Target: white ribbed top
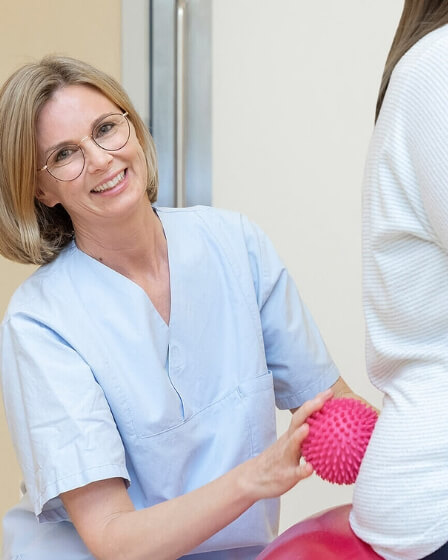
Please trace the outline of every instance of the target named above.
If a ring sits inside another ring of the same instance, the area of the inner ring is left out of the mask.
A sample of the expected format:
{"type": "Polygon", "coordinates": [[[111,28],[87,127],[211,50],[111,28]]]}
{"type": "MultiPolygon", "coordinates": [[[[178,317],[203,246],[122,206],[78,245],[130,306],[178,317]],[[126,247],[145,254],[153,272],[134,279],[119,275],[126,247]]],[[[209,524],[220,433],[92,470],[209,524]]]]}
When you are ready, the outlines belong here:
{"type": "Polygon", "coordinates": [[[395,68],[372,139],[366,166],[364,190],[364,301],[367,332],[367,367],[372,383],[385,393],[383,410],[365,457],[355,489],[351,521],[354,531],[387,560],[416,560],[431,553],[448,541],[448,25],[424,37],[406,54],[395,68]]]}

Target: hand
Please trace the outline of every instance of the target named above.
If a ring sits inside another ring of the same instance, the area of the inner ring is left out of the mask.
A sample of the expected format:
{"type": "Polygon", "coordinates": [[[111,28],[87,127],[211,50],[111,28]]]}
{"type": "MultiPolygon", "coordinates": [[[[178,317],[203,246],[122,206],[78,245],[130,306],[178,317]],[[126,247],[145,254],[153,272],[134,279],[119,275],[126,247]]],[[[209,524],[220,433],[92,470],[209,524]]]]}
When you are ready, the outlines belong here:
{"type": "Polygon", "coordinates": [[[323,404],[333,395],[331,389],[319,394],[313,399],[303,404],[293,415],[288,430],[272,445],[259,455],[245,464],[247,468],[247,483],[253,487],[254,500],[277,497],[285,493],[303,479],[311,475],[313,471],[311,465],[301,462],[301,446],[309,431],[309,427],[306,423],[307,418],[314,412],[322,408],[323,404]]]}

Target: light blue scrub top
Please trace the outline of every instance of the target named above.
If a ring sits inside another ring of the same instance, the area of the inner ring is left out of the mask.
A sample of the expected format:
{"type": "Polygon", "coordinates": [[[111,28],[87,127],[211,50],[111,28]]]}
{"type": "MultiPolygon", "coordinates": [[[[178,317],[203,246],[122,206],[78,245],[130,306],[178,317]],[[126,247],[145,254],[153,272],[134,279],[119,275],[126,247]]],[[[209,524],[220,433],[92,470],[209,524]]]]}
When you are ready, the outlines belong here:
{"type": "MultiPolygon", "coordinates": [[[[171,285],[171,319],[168,327],[142,289],[130,280],[83,253],[72,242],[55,261],[40,268],[15,292],[1,327],[1,372],[6,415],[27,487],[22,502],[4,517],[4,560],[77,560],[92,559],[70,522],[58,494],[101,479],[118,476],[130,481],[129,494],[137,510],[194,490],[262,451],[275,440],[275,406],[292,409],[334,383],[339,376],[313,321],[266,235],[240,214],[203,207],[183,209],[157,209],[167,238],[171,285]]],[[[279,499],[259,501],[239,518],[195,550],[195,559],[225,560],[252,559],[277,534],[279,499]]]]}

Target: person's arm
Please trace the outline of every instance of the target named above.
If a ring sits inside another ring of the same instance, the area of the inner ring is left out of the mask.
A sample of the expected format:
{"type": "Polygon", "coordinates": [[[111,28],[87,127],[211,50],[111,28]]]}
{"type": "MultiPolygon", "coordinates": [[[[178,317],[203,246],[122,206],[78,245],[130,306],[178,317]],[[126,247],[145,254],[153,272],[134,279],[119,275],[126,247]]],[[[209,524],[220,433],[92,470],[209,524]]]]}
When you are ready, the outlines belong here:
{"type": "Polygon", "coordinates": [[[328,391],[305,403],[293,416],[288,430],[271,446],[259,455],[243,463],[219,478],[187,494],[145,509],[136,511],[128,495],[124,482],[118,478],[95,482],[83,487],[63,493],[60,497],[82,539],[93,555],[100,560],[121,560],[174,559],[187,553],[237,518],[258,500],[280,496],[313,472],[310,465],[300,463],[300,446],[308,432],[307,417],[322,406],[332,393],[328,391]]]}
{"type": "Polygon", "coordinates": [[[412,172],[418,185],[427,216],[424,220],[429,236],[446,251],[448,250],[448,129],[448,114],[446,96],[448,85],[448,71],[447,42],[446,35],[443,40],[424,53],[410,75],[407,86],[412,93],[408,98],[405,114],[410,161],[413,167],[412,172]]]}
{"type": "MultiPolygon", "coordinates": [[[[331,387],[332,394],[334,398],[351,398],[359,400],[372,408],[377,411],[378,414],[380,411],[370,403],[354,392],[347,384],[342,377],[339,377],[337,381],[331,387]]],[[[294,414],[299,408],[293,408],[289,410],[294,414]]]]}
{"type": "Polygon", "coordinates": [[[352,390],[347,384],[342,377],[339,377],[335,384],[332,385],[333,396],[336,398],[353,398],[360,399],[360,397],[352,391],[352,390]]]}
{"type": "Polygon", "coordinates": [[[353,392],[340,375],[332,360],[317,326],[311,314],[302,300],[295,284],[277,253],[270,240],[258,226],[243,218],[243,226],[255,290],[260,311],[267,365],[273,374],[277,406],[282,409],[288,409],[294,414],[302,403],[320,391],[331,388],[334,398],[355,398],[372,407],[372,405],[353,392]]]}
{"type": "Polygon", "coordinates": [[[269,238],[257,225],[242,216],[242,226],[260,317],[267,368],[273,375],[276,406],[280,409],[296,409],[308,400],[313,398],[316,394],[329,388],[337,381],[340,375],[330,356],[317,326],[309,310],[303,301],[293,280],[269,238]]]}

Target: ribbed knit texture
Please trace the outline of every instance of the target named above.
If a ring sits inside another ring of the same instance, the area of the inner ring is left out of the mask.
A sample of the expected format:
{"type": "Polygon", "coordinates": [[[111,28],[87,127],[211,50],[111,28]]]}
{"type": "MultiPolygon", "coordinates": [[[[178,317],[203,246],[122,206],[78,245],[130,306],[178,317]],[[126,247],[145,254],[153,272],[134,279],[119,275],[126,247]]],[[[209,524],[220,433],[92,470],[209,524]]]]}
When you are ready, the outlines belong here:
{"type": "Polygon", "coordinates": [[[370,146],[365,173],[363,250],[364,266],[364,301],[367,332],[367,367],[372,382],[385,393],[383,411],[377,423],[356,483],[351,521],[354,531],[387,560],[417,560],[434,551],[448,541],[448,25],[424,37],[406,54],[395,68],[370,146]]]}

